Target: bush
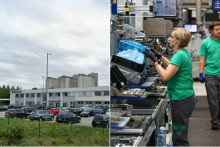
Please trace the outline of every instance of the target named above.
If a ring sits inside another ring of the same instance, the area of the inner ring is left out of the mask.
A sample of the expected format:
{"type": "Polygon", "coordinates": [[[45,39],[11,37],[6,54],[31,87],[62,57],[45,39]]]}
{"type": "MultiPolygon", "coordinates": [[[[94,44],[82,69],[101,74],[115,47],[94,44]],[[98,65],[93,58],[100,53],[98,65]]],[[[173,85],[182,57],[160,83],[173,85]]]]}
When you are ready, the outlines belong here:
{"type": "Polygon", "coordinates": [[[18,126],[11,127],[11,126],[7,128],[7,129],[0,132],[0,136],[1,140],[4,140],[4,143],[5,145],[20,144],[20,143],[24,136],[24,129],[18,126]]]}

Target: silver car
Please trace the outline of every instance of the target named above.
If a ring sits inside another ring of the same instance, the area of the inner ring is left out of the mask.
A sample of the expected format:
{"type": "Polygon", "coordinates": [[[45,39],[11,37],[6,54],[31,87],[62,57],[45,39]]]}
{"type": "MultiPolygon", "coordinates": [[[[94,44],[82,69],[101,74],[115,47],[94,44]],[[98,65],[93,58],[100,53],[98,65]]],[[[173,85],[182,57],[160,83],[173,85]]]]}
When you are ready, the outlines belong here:
{"type": "Polygon", "coordinates": [[[34,110],[34,111],[30,113],[29,118],[31,120],[46,120],[46,118],[52,121],[54,120],[54,115],[49,113],[49,112],[44,111],[46,110],[34,110]]]}

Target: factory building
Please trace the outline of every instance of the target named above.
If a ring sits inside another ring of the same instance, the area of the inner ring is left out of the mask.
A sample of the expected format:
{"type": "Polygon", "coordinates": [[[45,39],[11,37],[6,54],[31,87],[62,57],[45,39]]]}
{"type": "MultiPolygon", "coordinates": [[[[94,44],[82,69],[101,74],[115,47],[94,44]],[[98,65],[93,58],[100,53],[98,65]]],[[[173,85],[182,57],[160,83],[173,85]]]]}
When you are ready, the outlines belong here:
{"type": "Polygon", "coordinates": [[[94,87],[98,86],[98,73],[91,73],[87,75],[85,74],[74,74],[72,77],[63,75],[64,76],[59,76],[58,78],[48,77],[48,87],[49,89],[64,88],[75,88],[90,87],[94,87]]]}
{"type": "MultiPolygon", "coordinates": [[[[84,105],[90,105],[95,106],[100,105],[109,104],[109,86],[101,86],[97,87],[93,87],[73,88],[66,88],[48,89],[48,94],[47,96],[48,98],[47,102],[48,106],[61,107],[80,107],[84,105]]],[[[16,105],[27,106],[35,104],[40,105],[45,104],[46,100],[44,96],[45,90],[44,92],[41,88],[40,90],[20,90],[16,92],[10,93],[10,104],[12,105],[16,105]]]]}

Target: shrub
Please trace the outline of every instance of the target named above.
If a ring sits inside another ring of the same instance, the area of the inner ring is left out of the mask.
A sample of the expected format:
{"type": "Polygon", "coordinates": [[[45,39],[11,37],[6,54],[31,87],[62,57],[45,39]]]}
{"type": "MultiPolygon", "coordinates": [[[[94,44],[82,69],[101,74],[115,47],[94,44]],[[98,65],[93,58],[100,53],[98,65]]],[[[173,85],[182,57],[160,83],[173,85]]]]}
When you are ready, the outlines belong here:
{"type": "Polygon", "coordinates": [[[17,144],[15,145],[20,144],[21,141],[24,136],[24,129],[18,126],[11,127],[11,126],[7,128],[7,129],[0,132],[0,136],[1,140],[4,140],[4,142],[6,145],[17,144]]]}

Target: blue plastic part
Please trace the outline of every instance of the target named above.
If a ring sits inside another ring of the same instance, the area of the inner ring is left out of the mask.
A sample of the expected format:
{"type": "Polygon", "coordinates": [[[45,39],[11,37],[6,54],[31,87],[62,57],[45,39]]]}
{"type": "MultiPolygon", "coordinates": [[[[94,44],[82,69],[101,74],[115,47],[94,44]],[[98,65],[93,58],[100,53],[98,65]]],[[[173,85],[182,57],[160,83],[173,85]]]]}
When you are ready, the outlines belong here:
{"type": "Polygon", "coordinates": [[[130,49],[133,50],[137,49],[138,51],[142,53],[147,49],[147,50],[151,50],[151,48],[147,46],[141,44],[137,42],[126,40],[120,40],[117,50],[117,52],[119,52],[130,49]]]}
{"type": "Polygon", "coordinates": [[[123,127],[113,126],[109,127],[112,129],[121,130],[123,129],[123,127]]]}
{"type": "Polygon", "coordinates": [[[111,14],[113,15],[117,15],[117,0],[111,0],[111,14]],[[116,2],[116,3],[115,4],[115,2],[116,2]]]}
{"type": "MultiPolygon", "coordinates": [[[[144,61],[139,61],[140,60],[136,58],[134,59],[136,60],[137,59],[138,61],[139,62],[134,61],[134,60],[130,60],[129,58],[124,58],[134,62],[141,64],[145,62],[146,60],[146,58],[142,53],[147,50],[151,50],[151,48],[147,46],[141,44],[137,42],[128,40],[120,40],[117,50],[118,55],[119,54],[123,52],[121,51],[125,51],[127,52],[128,50],[128,53],[131,49],[131,51],[133,50],[134,52],[137,51],[142,54],[143,58],[142,56],[143,59],[140,59],[144,61]]],[[[139,55],[139,58],[141,58],[141,55],[139,55]]],[[[135,55],[134,53],[133,55],[135,55]]]]}

